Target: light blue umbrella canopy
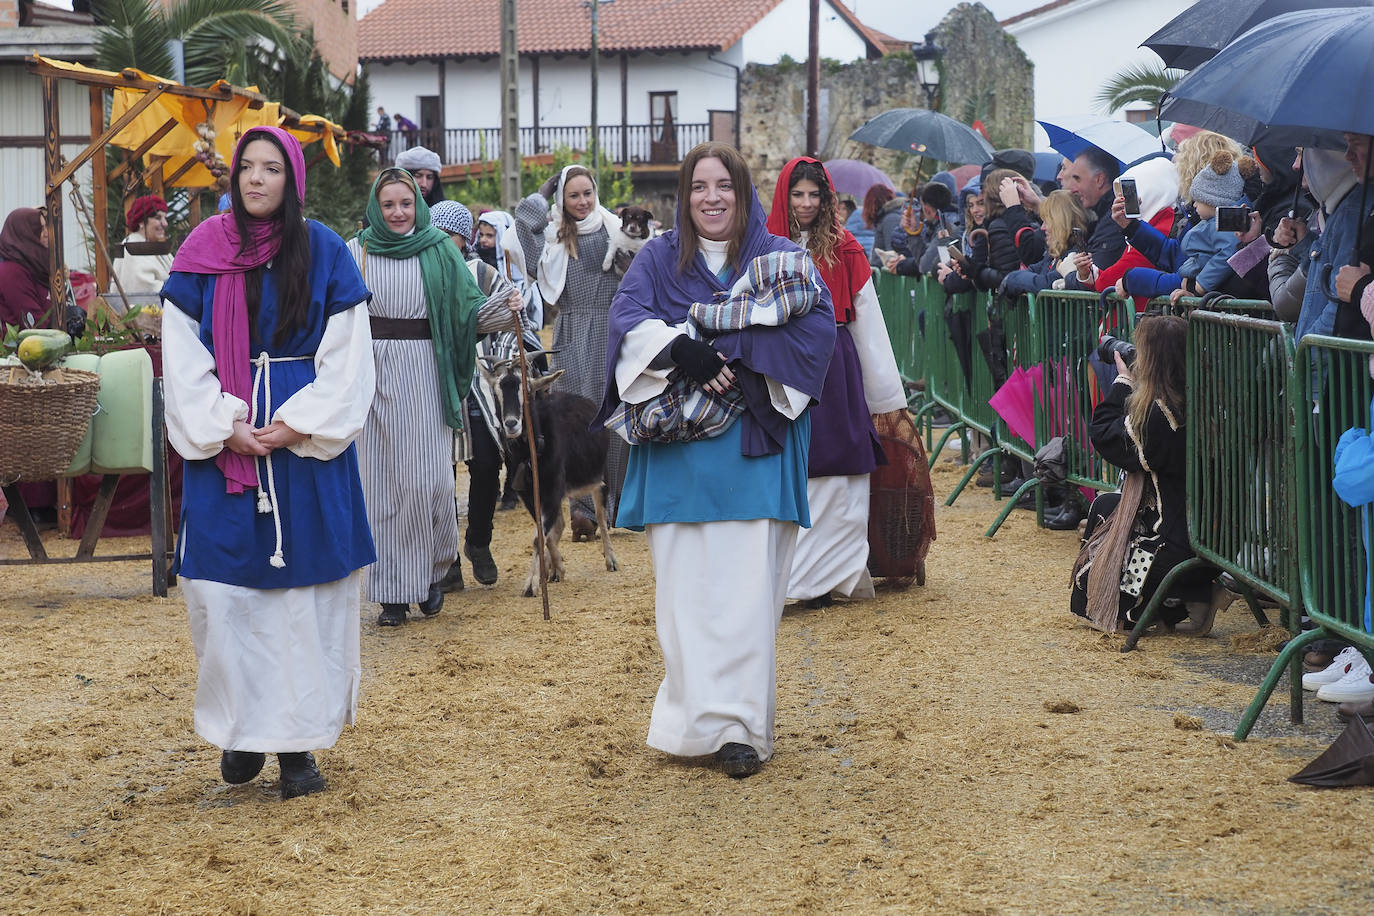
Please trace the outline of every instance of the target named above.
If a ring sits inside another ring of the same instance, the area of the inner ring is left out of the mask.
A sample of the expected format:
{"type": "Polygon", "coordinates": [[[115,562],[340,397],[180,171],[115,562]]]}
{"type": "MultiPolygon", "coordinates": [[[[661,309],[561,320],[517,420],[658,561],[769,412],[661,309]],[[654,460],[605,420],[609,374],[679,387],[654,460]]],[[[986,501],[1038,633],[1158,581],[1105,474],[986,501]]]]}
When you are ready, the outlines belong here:
{"type": "Polygon", "coordinates": [[[848,139],[910,154],[947,162],[979,165],[992,161],[993,148],[983,137],[967,125],[943,114],[926,109],[898,108],[881,113],[851,134],[848,139]]]}
{"type": "Polygon", "coordinates": [[[1046,132],[1051,149],[1072,160],[1089,147],[1097,147],[1117,159],[1123,171],[1133,165],[1163,152],[1160,140],[1142,128],[1126,122],[1086,115],[1057,119],[1053,122],[1042,120],[1037,121],[1046,132]]]}
{"type": "Polygon", "coordinates": [[[1215,129],[1242,141],[1258,139],[1298,146],[1343,147],[1340,131],[1374,135],[1374,8],[1304,10],[1269,19],[1242,35],[1211,59],[1188,74],[1169,92],[1161,116],[1208,129],[1215,129]]]}

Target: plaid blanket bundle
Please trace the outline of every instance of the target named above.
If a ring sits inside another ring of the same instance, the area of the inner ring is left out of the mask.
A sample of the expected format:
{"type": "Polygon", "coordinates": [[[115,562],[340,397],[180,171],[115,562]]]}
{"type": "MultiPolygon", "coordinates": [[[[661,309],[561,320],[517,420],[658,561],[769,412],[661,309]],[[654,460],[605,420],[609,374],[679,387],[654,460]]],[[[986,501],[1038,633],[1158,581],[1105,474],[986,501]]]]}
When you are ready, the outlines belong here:
{"type": "MultiPolygon", "coordinates": [[[[728,293],[718,292],[711,303],[694,303],[689,310],[689,318],[678,326],[689,338],[711,340],[724,333],[745,331],[755,327],[779,327],[794,318],[807,314],[820,299],[820,280],[808,254],[800,251],[771,252],[754,259],[728,293]]],[[[744,398],[737,385],[721,396],[707,392],[676,370],[663,393],[639,404],[623,403],[604,424],[631,443],[692,441],[716,437],[725,431],[745,410],[744,398]]]]}

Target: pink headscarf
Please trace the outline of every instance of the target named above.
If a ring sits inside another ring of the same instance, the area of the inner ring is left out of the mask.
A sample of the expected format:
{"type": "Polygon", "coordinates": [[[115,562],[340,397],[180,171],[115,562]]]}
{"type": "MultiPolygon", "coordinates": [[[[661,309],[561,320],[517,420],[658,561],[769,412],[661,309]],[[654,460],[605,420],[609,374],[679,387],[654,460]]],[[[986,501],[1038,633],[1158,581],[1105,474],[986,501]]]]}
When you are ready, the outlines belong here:
{"type": "MultiPolygon", "coordinates": [[[[217,373],[222,390],[247,402],[252,398],[249,346],[250,335],[245,292],[245,273],[272,260],[281,248],[281,214],[267,220],[248,218],[249,240],[243,247],[231,212],[210,217],[193,230],[174,257],[172,271],[218,275],[212,306],[212,339],[217,373]]],[[[238,181],[240,158],[245,147],[259,132],[272,134],[286,151],[299,203],[304,206],[306,165],[299,142],[284,130],[274,127],[255,127],[244,133],[236,148],[231,169],[232,181],[238,181]]],[[[215,460],[226,478],[226,492],[236,494],[259,484],[254,459],[224,448],[215,460]]]]}

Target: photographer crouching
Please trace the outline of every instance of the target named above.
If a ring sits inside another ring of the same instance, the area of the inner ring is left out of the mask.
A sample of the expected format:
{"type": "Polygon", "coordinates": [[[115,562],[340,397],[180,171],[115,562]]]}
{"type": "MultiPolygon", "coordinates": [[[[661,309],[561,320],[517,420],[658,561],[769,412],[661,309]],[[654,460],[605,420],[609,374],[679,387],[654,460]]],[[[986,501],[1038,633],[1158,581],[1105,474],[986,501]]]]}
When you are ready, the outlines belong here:
{"type": "MultiPolygon", "coordinates": [[[[1099,455],[1126,471],[1118,492],[1097,495],[1089,510],[1086,531],[1072,577],[1071,611],[1107,633],[1132,629],[1168,572],[1194,555],[1189,545],[1186,520],[1185,390],[1187,321],[1172,315],[1142,316],[1135,331],[1135,346],[1110,338],[1103,342],[1102,359],[1114,361],[1118,374],[1102,402],[1093,411],[1089,437],[1099,455]]],[[[1156,619],[1179,633],[1201,636],[1211,631],[1217,610],[1235,597],[1213,583],[1218,570],[1204,567],[1179,578],[1156,619]]]]}

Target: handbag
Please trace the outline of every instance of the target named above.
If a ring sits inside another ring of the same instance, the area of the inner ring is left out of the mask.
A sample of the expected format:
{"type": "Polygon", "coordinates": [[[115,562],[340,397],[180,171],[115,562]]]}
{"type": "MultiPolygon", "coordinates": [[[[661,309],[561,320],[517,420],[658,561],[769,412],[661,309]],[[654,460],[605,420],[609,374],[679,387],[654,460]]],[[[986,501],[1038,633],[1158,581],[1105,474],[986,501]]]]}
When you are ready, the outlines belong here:
{"type": "Polygon", "coordinates": [[[1122,567],[1120,589],[1122,593],[1139,599],[1154,562],[1164,543],[1163,537],[1154,532],[1160,518],[1157,508],[1148,502],[1140,506],[1132,528],[1132,535],[1122,567]]]}

